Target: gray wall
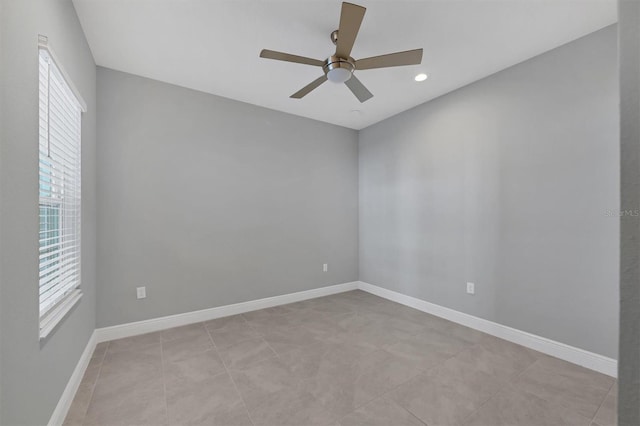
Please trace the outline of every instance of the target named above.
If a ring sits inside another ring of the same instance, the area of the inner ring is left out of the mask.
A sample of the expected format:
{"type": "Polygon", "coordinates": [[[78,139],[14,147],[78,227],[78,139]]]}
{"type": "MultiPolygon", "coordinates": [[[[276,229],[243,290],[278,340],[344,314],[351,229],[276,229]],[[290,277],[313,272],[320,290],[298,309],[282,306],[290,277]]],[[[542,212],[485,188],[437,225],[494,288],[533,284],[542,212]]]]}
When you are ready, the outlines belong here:
{"type": "Polygon", "coordinates": [[[633,0],[621,0],[619,4],[620,87],[621,135],[621,210],[632,213],[621,217],[620,241],[621,245],[620,274],[620,339],[618,421],[619,426],[632,426],[640,424],[640,218],[637,214],[640,210],[640,23],[640,2],[633,0]]]}
{"type": "Polygon", "coordinates": [[[0,285],[2,297],[0,303],[1,350],[0,381],[1,390],[0,407],[2,425],[34,425],[47,423],[95,327],[95,136],[96,122],[95,89],[95,64],[70,0],[2,0],[0,22],[2,77],[1,81],[2,123],[0,132],[0,203],[2,210],[0,221],[0,285]],[[47,36],[62,64],[88,104],[88,112],[82,116],[82,185],[83,189],[82,242],[82,286],[84,295],[80,303],[45,342],[39,343],[38,264],[38,33],[47,36]]]}
{"type": "Polygon", "coordinates": [[[360,131],[359,149],[360,211],[360,280],[614,358],[617,353],[619,222],[616,215],[619,202],[618,95],[616,26],[609,27],[360,131]],[[476,284],[475,296],[465,294],[467,280],[476,284]]]}
{"type": "Polygon", "coordinates": [[[97,323],[102,327],[316,288],[358,280],[357,131],[346,129],[103,68],[98,68],[98,212],[98,294],[97,323]],[[136,300],[135,287],[147,286],[147,299],[136,300]],[[329,263],[329,272],[322,273],[322,263],[329,263]]]}

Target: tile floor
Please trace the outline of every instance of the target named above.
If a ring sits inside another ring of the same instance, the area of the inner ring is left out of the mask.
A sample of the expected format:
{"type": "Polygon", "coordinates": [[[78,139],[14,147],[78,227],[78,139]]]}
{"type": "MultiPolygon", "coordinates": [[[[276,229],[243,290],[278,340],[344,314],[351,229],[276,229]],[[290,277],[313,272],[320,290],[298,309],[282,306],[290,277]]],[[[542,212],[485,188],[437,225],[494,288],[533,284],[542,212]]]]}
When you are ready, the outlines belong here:
{"type": "Polygon", "coordinates": [[[66,420],[66,425],[321,425],[342,426],[365,425],[480,425],[484,426],[515,425],[570,425],[607,426],[616,424],[616,384],[614,379],[360,291],[339,294],[154,333],[98,344],[66,420]]]}

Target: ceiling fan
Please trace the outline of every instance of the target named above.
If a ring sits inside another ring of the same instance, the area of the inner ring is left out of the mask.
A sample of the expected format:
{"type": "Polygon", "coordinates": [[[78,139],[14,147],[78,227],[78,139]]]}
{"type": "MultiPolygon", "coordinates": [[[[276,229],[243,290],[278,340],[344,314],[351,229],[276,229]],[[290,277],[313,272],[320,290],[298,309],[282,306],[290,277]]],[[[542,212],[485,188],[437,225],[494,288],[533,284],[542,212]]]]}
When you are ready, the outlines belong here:
{"type": "Polygon", "coordinates": [[[340,19],[339,28],[331,33],[330,37],[336,48],[335,53],[324,61],[265,49],[261,51],[260,57],[265,58],[310,65],[322,67],[324,74],[292,95],[291,98],[300,99],[328,80],[337,83],[344,83],[358,99],[360,102],[364,102],[374,96],[369,91],[354,75],[354,70],[362,70],[420,64],[422,59],[423,49],[418,49],[377,56],[356,60],[350,56],[356,38],[364,16],[366,8],[343,1],[340,19]]]}

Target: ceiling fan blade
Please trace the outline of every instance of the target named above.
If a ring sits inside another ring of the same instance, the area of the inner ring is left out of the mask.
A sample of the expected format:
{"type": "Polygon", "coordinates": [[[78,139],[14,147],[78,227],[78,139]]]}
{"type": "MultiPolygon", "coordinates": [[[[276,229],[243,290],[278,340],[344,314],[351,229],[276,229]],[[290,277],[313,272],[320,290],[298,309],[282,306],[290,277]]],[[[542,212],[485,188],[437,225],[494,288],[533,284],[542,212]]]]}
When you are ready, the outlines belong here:
{"type": "Polygon", "coordinates": [[[324,66],[324,61],[319,60],[296,55],[289,54],[281,52],[264,49],[260,52],[260,57],[265,58],[283,61],[304,64],[316,66],[324,66]]]}
{"type": "Polygon", "coordinates": [[[362,103],[374,96],[353,74],[350,79],[345,82],[345,84],[359,100],[362,103]]]}
{"type": "Polygon", "coordinates": [[[420,64],[422,60],[423,53],[423,49],[414,49],[416,50],[411,50],[361,59],[356,61],[356,70],[363,70],[380,68],[400,66],[420,64]]]}
{"type": "Polygon", "coordinates": [[[345,2],[343,2],[342,7],[337,40],[336,56],[343,58],[349,58],[363,19],[366,9],[364,7],[345,2]]]}
{"type": "Polygon", "coordinates": [[[300,99],[301,98],[305,96],[326,81],[327,81],[327,79],[326,75],[322,75],[322,76],[312,82],[301,89],[297,92],[290,96],[290,98],[300,99]]]}

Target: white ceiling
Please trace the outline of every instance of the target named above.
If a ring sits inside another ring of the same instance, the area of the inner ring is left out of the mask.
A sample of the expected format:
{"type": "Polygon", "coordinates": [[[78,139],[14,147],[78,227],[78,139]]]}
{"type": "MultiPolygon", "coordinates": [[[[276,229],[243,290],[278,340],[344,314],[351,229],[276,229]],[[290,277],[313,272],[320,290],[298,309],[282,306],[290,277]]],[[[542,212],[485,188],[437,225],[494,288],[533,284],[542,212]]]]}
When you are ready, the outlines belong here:
{"type": "Polygon", "coordinates": [[[321,68],[258,58],[263,47],[323,60],[335,51],[328,35],[338,26],[341,2],[336,0],[74,0],[74,4],[96,61],[98,65],[302,116],[356,129],[362,128],[613,23],[617,21],[616,0],[431,0],[393,1],[351,0],[368,8],[352,54],[355,59],[422,47],[425,53],[421,65],[356,72],[358,77],[375,96],[362,105],[345,86],[327,82],[301,100],[289,99],[290,95],[322,74],[321,68]],[[420,84],[412,78],[421,71],[430,77],[420,84]]]}

